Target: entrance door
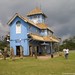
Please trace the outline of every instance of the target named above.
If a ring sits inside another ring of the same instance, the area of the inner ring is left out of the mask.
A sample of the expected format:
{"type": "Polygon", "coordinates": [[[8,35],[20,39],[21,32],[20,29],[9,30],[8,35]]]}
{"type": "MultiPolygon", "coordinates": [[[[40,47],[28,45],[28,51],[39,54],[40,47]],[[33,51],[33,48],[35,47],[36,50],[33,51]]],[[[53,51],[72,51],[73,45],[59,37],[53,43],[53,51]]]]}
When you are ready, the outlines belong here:
{"type": "Polygon", "coordinates": [[[20,46],[16,46],[16,55],[19,56],[20,56],[20,46]]]}

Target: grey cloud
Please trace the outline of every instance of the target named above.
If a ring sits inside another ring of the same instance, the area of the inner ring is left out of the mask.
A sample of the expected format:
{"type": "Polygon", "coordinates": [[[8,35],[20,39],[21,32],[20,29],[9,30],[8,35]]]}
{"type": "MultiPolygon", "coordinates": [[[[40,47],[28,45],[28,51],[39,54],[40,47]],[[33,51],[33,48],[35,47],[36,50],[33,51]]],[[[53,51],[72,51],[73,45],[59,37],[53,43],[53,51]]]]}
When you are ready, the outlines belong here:
{"type": "MultiPolygon", "coordinates": [[[[69,35],[74,35],[75,29],[74,30],[75,26],[75,0],[0,0],[0,20],[1,20],[3,25],[5,26],[10,18],[17,12],[24,16],[26,16],[27,13],[31,10],[38,6],[39,8],[41,5],[41,8],[43,11],[48,17],[46,21],[49,26],[53,29],[56,35],[63,38],[64,37],[71,36],[69,35]]],[[[6,31],[8,31],[8,27],[7,26],[6,31]]]]}

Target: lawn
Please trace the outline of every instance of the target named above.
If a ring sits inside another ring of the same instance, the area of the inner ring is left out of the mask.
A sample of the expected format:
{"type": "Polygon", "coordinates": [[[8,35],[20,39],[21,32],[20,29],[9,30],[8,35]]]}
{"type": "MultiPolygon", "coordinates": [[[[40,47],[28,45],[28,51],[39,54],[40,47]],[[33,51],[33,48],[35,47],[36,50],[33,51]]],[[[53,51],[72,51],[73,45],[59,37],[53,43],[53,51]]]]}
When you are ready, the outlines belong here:
{"type": "Polygon", "coordinates": [[[75,51],[71,52],[70,51],[69,58],[67,61],[63,56],[56,57],[51,59],[52,58],[43,60],[41,59],[37,59],[29,57],[25,57],[24,59],[17,59],[14,61],[13,61],[10,59],[4,60],[0,60],[0,75],[75,75],[75,51]]]}

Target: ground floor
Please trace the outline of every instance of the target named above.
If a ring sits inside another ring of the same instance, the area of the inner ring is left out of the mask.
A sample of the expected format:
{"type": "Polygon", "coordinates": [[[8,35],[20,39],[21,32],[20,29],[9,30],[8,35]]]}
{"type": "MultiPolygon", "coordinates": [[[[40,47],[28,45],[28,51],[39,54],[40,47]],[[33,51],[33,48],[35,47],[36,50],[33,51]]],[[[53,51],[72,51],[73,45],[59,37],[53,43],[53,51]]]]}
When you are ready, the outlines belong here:
{"type": "Polygon", "coordinates": [[[13,48],[14,52],[14,55],[18,56],[22,55],[27,56],[33,56],[35,54],[39,56],[42,55],[46,55],[54,53],[55,51],[54,46],[56,42],[57,44],[57,41],[53,39],[50,39],[50,37],[43,37],[35,35],[28,35],[28,39],[22,39],[10,40],[10,48],[13,48]]]}
{"type": "Polygon", "coordinates": [[[39,56],[44,55],[48,55],[55,52],[55,50],[53,48],[54,43],[48,42],[39,41],[33,40],[29,40],[31,41],[26,40],[23,44],[23,41],[20,41],[20,45],[19,43],[17,44],[13,43],[15,44],[10,44],[10,47],[12,47],[14,51],[14,55],[19,56],[23,55],[26,56],[34,56],[32,55],[37,54],[39,56]]]}

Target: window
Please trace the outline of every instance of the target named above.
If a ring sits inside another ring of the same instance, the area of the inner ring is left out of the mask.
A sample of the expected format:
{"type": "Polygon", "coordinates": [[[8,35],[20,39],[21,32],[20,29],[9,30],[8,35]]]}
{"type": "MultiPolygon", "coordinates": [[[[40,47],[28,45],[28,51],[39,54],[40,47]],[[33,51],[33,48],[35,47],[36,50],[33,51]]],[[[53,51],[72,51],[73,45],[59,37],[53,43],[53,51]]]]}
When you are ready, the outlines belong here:
{"type": "Polygon", "coordinates": [[[41,31],[44,32],[44,30],[41,31]]]}
{"type": "Polygon", "coordinates": [[[37,28],[36,31],[37,32],[38,32],[37,28]]]}
{"type": "Polygon", "coordinates": [[[36,16],[39,18],[40,18],[40,15],[36,16]]]}
{"type": "Polygon", "coordinates": [[[37,15],[35,15],[34,18],[37,18],[37,15]]]}
{"type": "Polygon", "coordinates": [[[22,22],[18,21],[16,23],[16,34],[20,34],[21,32],[21,23],[22,22]]]}
{"type": "Polygon", "coordinates": [[[29,29],[33,26],[29,25],[29,29]]]}

